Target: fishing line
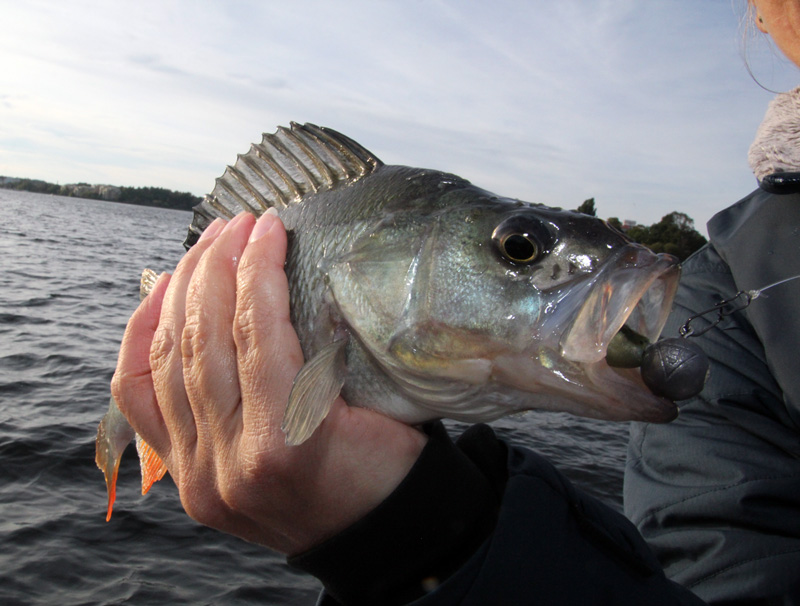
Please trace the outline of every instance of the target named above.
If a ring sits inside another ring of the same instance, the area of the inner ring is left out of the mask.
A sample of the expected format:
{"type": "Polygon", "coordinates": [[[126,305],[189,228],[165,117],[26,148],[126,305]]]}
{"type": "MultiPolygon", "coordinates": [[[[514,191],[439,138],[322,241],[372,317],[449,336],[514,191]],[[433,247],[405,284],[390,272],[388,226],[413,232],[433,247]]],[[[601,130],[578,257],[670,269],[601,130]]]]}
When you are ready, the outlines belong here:
{"type": "Polygon", "coordinates": [[[795,279],[800,278],[800,275],[795,275],[775,282],[759,289],[747,290],[740,290],[733,296],[718,303],[714,306],[708,309],[689,317],[679,330],[680,335],[685,338],[692,337],[697,337],[705,333],[716,326],[726,317],[744,309],[750,305],[752,301],[759,297],[767,290],[795,279]],[[694,320],[714,312],[717,312],[717,317],[714,321],[710,321],[709,325],[699,329],[692,328],[691,324],[694,320]]]}
{"type": "Polygon", "coordinates": [[[679,330],[680,337],[666,338],[651,344],[644,350],[641,363],[641,376],[647,386],[655,394],[676,401],[684,400],[697,396],[702,390],[710,374],[710,361],[700,346],[688,337],[698,337],[717,326],[728,316],[745,309],[756,299],[763,295],[765,291],[800,277],[795,275],[757,289],[739,291],[733,296],[723,300],[712,307],[689,317],[679,330]],[[699,318],[716,313],[717,317],[711,320],[704,318],[710,324],[698,329],[693,327],[691,323],[699,318]]]}

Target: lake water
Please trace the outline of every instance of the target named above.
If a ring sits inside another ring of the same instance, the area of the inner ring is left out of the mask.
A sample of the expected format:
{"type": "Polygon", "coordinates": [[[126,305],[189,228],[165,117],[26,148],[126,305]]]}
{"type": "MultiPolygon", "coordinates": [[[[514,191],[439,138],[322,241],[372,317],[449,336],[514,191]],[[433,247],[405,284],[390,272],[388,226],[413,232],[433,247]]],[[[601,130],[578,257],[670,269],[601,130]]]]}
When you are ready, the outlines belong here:
{"type": "MultiPolygon", "coordinates": [[[[176,490],[167,477],[142,498],[135,449],[129,449],[121,465],[114,516],[105,523],[106,494],[103,476],[93,463],[96,426],[105,411],[118,348],[128,318],[138,304],[138,277],[143,267],[170,271],[183,254],[182,244],[191,213],[0,189],[0,491],[0,604],[77,606],[127,604],[314,605],[319,588],[318,581],[287,566],[282,556],[196,524],[183,513],[176,490]]],[[[628,425],[596,422],[558,413],[528,413],[492,423],[502,437],[541,452],[581,488],[619,509],[628,425]]],[[[464,426],[450,424],[455,434],[464,426]]]]}

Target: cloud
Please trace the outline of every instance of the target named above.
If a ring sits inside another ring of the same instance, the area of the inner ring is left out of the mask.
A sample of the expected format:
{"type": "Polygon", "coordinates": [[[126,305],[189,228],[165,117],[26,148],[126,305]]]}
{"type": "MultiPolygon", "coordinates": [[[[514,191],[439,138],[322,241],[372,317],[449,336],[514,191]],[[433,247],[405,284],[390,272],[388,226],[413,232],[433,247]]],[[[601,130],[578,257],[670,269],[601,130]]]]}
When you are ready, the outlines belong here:
{"type": "Polygon", "coordinates": [[[191,77],[192,73],[174,66],[170,65],[157,55],[156,54],[137,54],[129,56],[128,60],[136,66],[172,77],[191,77]]]}
{"type": "MultiPolygon", "coordinates": [[[[200,3],[183,0],[102,3],[98,0],[10,2],[1,0],[7,24],[0,44],[0,153],[21,176],[161,186],[205,194],[218,174],[264,132],[295,119],[331,126],[358,140],[386,161],[449,170],[504,195],[572,207],[594,195],[601,213],[651,223],[672,210],[686,212],[700,224],[754,186],[745,163],[746,149],[770,96],[751,82],[739,54],[738,18],[727,1],[664,0],[645,4],[632,0],[564,0],[547,4],[437,0],[427,2],[301,1],[290,3],[216,0],[200,3]]],[[[754,71],[783,69],[754,58],[754,71]]]]}

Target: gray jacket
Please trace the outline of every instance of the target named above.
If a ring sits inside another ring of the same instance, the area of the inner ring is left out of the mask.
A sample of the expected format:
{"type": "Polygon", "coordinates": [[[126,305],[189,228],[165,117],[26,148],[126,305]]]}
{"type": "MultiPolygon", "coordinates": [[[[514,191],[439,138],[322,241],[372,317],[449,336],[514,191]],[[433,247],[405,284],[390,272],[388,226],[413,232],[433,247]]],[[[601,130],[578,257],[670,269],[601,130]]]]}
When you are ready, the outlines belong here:
{"type": "MultiPolygon", "coordinates": [[[[528,450],[504,445],[487,426],[473,426],[453,445],[441,424],[430,425],[428,445],[399,487],[370,514],[320,546],[290,559],[290,564],[319,577],[327,588],[318,604],[475,604],[699,604],[697,596],[665,578],[652,553],[625,518],[577,490],[543,458],[528,450]]],[[[628,512],[672,578],[714,604],[800,604],[800,380],[800,283],[800,279],[772,288],[697,340],[712,360],[712,377],[699,397],[683,403],[681,415],[672,424],[634,426],[625,491],[628,512]]],[[[758,191],[715,217],[710,224],[711,243],[687,261],[674,312],[665,333],[673,337],[687,318],[744,289],[760,288],[800,272],[800,194],[777,196],[758,191]]]]}
{"type": "MultiPolygon", "coordinates": [[[[625,482],[625,511],[656,553],[668,576],[692,590],[709,603],[800,604],[800,279],[775,286],[695,340],[711,359],[711,375],[701,395],[681,403],[679,419],[667,425],[633,424],[625,482]]],[[[782,279],[800,275],[800,193],[774,195],[760,189],[714,217],[708,224],[710,243],[685,262],[681,284],[664,336],[677,336],[679,327],[692,315],[705,310],[743,290],[763,288],[782,279]]],[[[692,323],[700,329],[702,319],[692,323]]],[[[715,320],[716,313],[704,317],[715,320]]]]}

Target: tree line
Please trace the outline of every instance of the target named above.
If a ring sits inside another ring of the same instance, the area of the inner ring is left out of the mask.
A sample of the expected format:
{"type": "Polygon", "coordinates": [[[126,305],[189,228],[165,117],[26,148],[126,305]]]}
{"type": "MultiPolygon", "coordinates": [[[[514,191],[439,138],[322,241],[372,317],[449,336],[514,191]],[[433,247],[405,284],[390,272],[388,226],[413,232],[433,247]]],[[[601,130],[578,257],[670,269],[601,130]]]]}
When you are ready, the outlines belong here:
{"type": "Polygon", "coordinates": [[[186,192],[179,192],[157,187],[120,187],[121,193],[118,201],[126,203],[186,210],[190,210],[202,201],[202,198],[198,197],[186,192]]]}
{"type": "Polygon", "coordinates": [[[83,183],[60,185],[36,179],[0,177],[0,187],[9,189],[92,199],[99,199],[116,202],[173,209],[190,210],[203,199],[186,192],[180,192],[158,187],[137,187],[94,185],[83,183]]]}
{"type": "MultiPolygon", "coordinates": [[[[649,226],[637,225],[624,229],[621,221],[614,216],[606,220],[609,224],[621,231],[633,241],[644,245],[658,253],[662,252],[672,254],[682,261],[708,242],[705,237],[694,229],[694,220],[684,213],[674,211],[662,217],[660,221],[649,226]]],[[[583,202],[576,210],[579,212],[597,217],[594,197],[583,202]]]]}

